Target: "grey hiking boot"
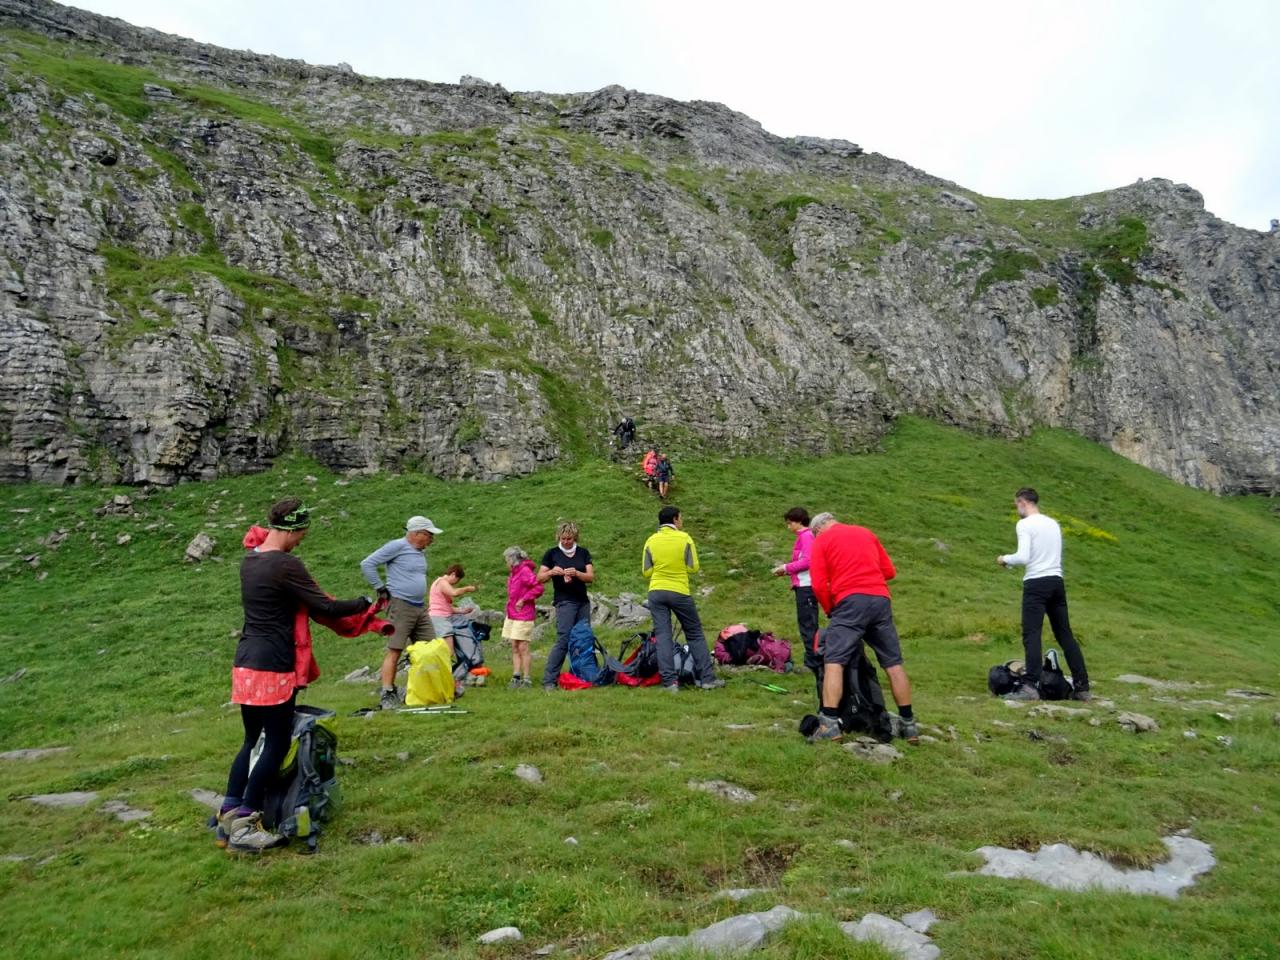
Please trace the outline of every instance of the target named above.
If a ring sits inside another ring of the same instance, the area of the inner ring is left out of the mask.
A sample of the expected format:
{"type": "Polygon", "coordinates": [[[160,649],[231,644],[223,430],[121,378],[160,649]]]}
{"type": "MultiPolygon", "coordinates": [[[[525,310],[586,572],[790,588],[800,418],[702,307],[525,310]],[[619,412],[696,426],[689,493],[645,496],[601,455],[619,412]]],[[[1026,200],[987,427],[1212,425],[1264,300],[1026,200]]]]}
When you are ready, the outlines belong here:
{"type": "Polygon", "coordinates": [[[1023,684],[1012,692],[1003,696],[1002,699],[1009,701],[1039,701],[1041,698],[1035,686],[1028,684],[1023,684]]]}
{"type": "Polygon", "coordinates": [[[817,728],[806,738],[811,742],[838,740],[842,735],[842,729],[838,719],[824,715],[819,715],[817,728]]]}
{"type": "Polygon", "coordinates": [[[1072,699],[1083,702],[1087,702],[1092,701],[1093,697],[1088,687],[1084,687],[1073,690],[1072,699]]]}
{"type": "Polygon", "coordinates": [[[673,684],[665,684],[662,689],[669,693],[676,694],[681,692],[678,682],[673,684]]]}
{"type": "Polygon", "coordinates": [[[255,853],[281,845],[284,841],[283,837],[266,829],[262,824],[262,812],[254,812],[245,816],[237,817],[231,820],[227,849],[232,852],[255,853]]]}
{"type": "Polygon", "coordinates": [[[225,850],[228,846],[232,823],[236,817],[237,807],[232,807],[223,813],[214,815],[215,846],[225,850]]]}
{"type": "Polygon", "coordinates": [[[398,691],[394,688],[382,690],[379,703],[380,709],[387,710],[399,709],[400,701],[398,691]]]}
{"type": "Polygon", "coordinates": [[[522,678],[518,677],[514,677],[508,684],[508,689],[515,690],[522,688],[523,684],[522,678]]]}
{"type": "Polygon", "coordinates": [[[918,745],[920,741],[920,736],[918,726],[915,720],[901,720],[901,731],[900,736],[912,745],[918,745]]]}
{"type": "Polygon", "coordinates": [[[708,681],[699,681],[694,685],[699,689],[706,690],[722,688],[726,685],[724,680],[718,677],[714,677],[708,681]]]}

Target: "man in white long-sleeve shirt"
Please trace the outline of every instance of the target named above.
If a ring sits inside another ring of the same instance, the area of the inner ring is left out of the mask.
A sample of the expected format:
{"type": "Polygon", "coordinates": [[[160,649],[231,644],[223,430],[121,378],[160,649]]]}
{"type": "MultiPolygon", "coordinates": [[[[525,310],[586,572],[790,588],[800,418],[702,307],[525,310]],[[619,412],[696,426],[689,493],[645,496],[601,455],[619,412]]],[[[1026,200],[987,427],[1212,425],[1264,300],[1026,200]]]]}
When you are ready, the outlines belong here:
{"type": "Polygon", "coordinates": [[[1026,486],[1015,494],[1015,507],[1020,519],[1016,526],[1018,548],[1016,553],[997,557],[997,563],[1003,567],[1024,566],[1022,624],[1026,675],[1024,683],[1005,699],[1039,700],[1038,686],[1042,667],[1042,631],[1044,616],[1048,615],[1052,631],[1070,666],[1075,700],[1090,700],[1088,675],[1083,655],[1070,627],[1062,563],[1062,534],[1057,522],[1039,511],[1037,491],[1026,486]]]}

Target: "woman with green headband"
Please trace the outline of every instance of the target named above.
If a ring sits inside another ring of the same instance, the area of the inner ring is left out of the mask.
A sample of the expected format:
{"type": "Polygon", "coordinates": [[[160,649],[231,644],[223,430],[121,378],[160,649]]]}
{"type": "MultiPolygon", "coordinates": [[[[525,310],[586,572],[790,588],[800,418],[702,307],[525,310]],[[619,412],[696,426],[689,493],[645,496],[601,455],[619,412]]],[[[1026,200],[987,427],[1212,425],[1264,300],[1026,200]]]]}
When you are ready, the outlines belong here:
{"type": "Polygon", "coordinates": [[[301,605],[314,614],[338,617],[364,612],[372,602],[366,597],[337,601],[325,594],[292,551],[304,540],[310,524],[309,510],[295,497],[276,503],[270,510],[265,538],[243,558],[240,569],[244,623],[232,670],[232,702],[240,705],[244,730],[243,743],[231,767],[225,798],[218,815],[217,842],[236,852],[256,853],[280,843],[282,839],[262,826],[262,812],[266,782],[284,759],[291,741],[297,678],[295,670],[294,621],[301,605]],[[266,734],[262,753],[250,771],[250,755],[262,734],[266,734]]]}

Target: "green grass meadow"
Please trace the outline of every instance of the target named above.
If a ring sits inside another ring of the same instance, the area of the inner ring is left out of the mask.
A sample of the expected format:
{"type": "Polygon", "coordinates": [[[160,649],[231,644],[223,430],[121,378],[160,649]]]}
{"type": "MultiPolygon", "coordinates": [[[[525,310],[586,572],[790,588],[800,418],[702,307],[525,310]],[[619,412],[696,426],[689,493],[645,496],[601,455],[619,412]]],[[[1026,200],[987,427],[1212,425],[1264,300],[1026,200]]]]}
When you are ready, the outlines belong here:
{"type": "MultiPolygon", "coordinates": [[[[640,551],[658,507],[630,467],[594,461],[496,485],[447,483],[419,475],[340,479],[312,463],[291,460],[266,473],[154,491],[128,516],[94,516],[115,489],[0,486],[0,677],[28,671],[0,688],[0,749],[66,745],[70,751],[41,760],[0,762],[0,858],[0,886],[0,930],[7,958],[294,956],[313,958],[523,957],[552,942],[563,956],[591,957],[662,934],[681,934],[738,912],[786,904],[808,914],[755,955],[773,958],[887,958],[878,947],[847,941],[835,922],[930,907],[943,919],[930,933],[945,958],[1252,959],[1280,957],[1280,725],[1280,700],[1234,700],[1229,687],[1280,691],[1280,515],[1265,498],[1221,498],[1181,487],[1073,435],[1046,430],[1016,444],[904,419],[874,455],[825,459],[680,460],[674,495],[703,559],[699,605],[709,634],[736,620],[795,637],[794,611],[786,582],[768,573],[792,545],[780,514],[797,503],[872,527],[899,567],[893,598],[921,723],[957,733],[911,749],[893,766],[870,766],[837,745],[806,745],[794,725],[813,705],[809,675],[775,676],[791,693],[777,696],[735,674],[722,692],[608,689],[550,695],[508,692],[509,653],[497,638],[486,647],[494,682],[463,697],[467,716],[349,715],[375,702],[372,686],[337,683],[350,669],[379,663],[381,642],[314,632],[322,677],[300,700],[338,710],[344,805],[313,858],[286,849],[248,860],[216,850],[190,789],[221,790],[241,733],[238,711],[228,707],[230,664],[240,620],[237,565],[241,532],[282,495],[302,494],[318,519],[299,553],[325,589],[341,597],[366,592],[357,563],[420,512],[445,528],[429,552],[432,571],[462,561],[486,609],[504,603],[503,548],[518,543],[535,555],[552,543],[558,518],[578,520],[603,593],[641,592],[640,551]],[[986,694],[987,667],[1019,654],[1020,574],[996,567],[995,555],[1014,549],[1012,491],[1027,482],[1041,489],[1043,509],[1063,522],[1071,613],[1099,696],[1158,719],[1160,731],[1136,736],[1121,729],[1107,705],[1092,708],[1100,723],[1027,717],[986,694]],[[975,847],[1066,842],[1139,866],[1163,858],[1162,836],[1183,828],[1212,845],[1220,863],[1177,900],[1099,892],[1065,893],[1018,881],[953,875],[982,865],[975,847]],[[148,821],[125,825],[93,808],[45,810],[23,797],[82,788],[153,811],[148,821]],[[731,805],[686,784],[724,778],[756,792],[755,804],[731,805]],[[1114,682],[1120,673],[1200,682],[1195,690],[1166,692],[1114,682]],[[202,528],[219,541],[213,559],[185,565],[183,547],[202,528]],[[479,947],[477,935],[510,923],[526,934],[521,944],[479,947]],[[713,898],[727,887],[770,888],[740,905],[713,898]],[[531,786],[512,775],[517,763],[537,764],[546,782],[531,786]],[[60,528],[71,533],[55,550],[36,543],[60,528]]],[[[601,636],[615,650],[622,633],[601,636]]]]}

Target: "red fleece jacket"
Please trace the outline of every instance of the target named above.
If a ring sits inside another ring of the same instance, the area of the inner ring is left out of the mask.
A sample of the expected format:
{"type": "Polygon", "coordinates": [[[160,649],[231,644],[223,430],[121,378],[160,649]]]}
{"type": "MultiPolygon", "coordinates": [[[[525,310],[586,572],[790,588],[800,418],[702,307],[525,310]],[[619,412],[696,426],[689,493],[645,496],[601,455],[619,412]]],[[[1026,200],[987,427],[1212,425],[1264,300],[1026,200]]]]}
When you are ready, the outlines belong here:
{"type": "Polygon", "coordinates": [[[855,594],[890,597],[887,581],[896,577],[896,569],[874,532],[861,526],[833,523],[825,528],[814,540],[811,556],[810,573],[815,597],[828,615],[846,597],[855,594]]]}
{"type": "MultiPolygon", "coordinates": [[[[311,616],[305,606],[300,605],[294,623],[295,665],[295,686],[303,689],[321,675],[313,653],[310,625],[311,618],[340,636],[349,638],[371,633],[388,636],[394,633],[394,624],[376,615],[386,606],[385,601],[379,600],[363,612],[344,617],[332,618],[321,615],[311,616]]],[[[245,549],[254,549],[266,540],[269,529],[258,526],[251,526],[242,540],[245,549]]]]}

